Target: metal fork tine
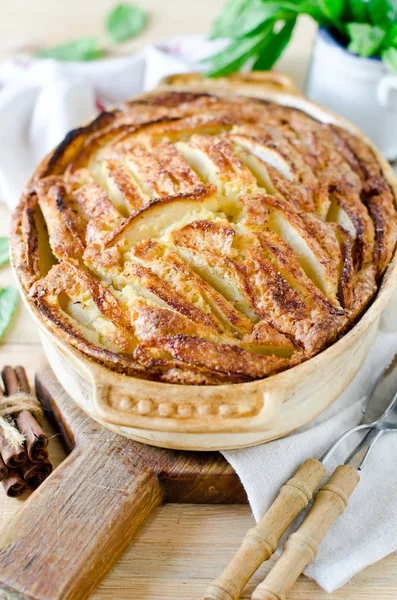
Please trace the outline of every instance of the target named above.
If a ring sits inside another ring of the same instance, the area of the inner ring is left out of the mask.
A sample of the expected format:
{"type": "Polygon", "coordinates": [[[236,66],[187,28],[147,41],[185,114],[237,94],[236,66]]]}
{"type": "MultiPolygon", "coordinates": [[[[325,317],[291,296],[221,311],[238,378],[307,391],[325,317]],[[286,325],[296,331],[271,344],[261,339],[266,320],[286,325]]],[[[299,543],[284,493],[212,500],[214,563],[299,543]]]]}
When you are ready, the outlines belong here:
{"type": "Polygon", "coordinates": [[[342,435],[329,447],[327,449],[323,455],[321,456],[319,460],[324,463],[324,462],[328,461],[330,457],[340,445],[344,441],[354,433],[366,429],[370,429],[373,427],[373,423],[369,423],[365,424],[361,424],[356,426],[352,428],[347,431],[342,435]]]}
{"type": "Polygon", "coordinates": [[[357,471],[361,471],[365,464],[374,445],[379,438],[384,432],[382,429],[372,428],[364,437],[352,451],[349,455],[344,464],[349,465],[356,469],[357,471]]]}

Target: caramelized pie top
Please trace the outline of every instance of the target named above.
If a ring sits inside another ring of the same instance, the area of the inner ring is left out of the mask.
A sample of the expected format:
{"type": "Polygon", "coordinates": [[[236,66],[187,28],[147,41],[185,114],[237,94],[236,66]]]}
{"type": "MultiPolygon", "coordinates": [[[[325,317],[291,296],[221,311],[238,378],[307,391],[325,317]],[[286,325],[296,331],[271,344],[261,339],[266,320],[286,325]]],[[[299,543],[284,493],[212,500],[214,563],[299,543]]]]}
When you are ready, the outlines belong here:
{"type": "Polygon", "coordinates": [[[341,336],[368,304],[391,257],[396,243],[397,224],[393,193],[370,146],[338,126],[323,124],[297,109],[263,101],[236,97],[226,99],[202,94],[169,92],[155,94],[102,114],[88,125],[72,132],[37,170],[24,195],[15,216],[13,240],[14,263],[21,281],[49,328],[94,359],[119,372],[163,381],[191,384],[214,384],[259,379],[310,358],[341,336]]]}

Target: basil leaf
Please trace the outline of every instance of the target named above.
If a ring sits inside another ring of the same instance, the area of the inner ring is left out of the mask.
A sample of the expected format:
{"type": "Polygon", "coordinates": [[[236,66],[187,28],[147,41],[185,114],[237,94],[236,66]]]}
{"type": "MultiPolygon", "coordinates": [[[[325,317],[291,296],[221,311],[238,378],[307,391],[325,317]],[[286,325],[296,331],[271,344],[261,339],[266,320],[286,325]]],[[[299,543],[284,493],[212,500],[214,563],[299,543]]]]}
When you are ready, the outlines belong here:
{"type": "Polygon", "coordinates": [[[99,46],[97,38],[83,38],[72,42],[40,50],[35,52],[34,55],[37,58],[51,58],[63,61],[87,61],[96,59],[103,56],[104,52],[99,46]]]}
{"type": "Polygon", "coordinates": [[[2,266],[8,262],[9,260],[9,242],[7,237],[0,237],[0,266],[2,266]]]}
{"type": "Polygon", "coordinates": [[[348,0],[348,13],[349,11],[348,21],[357,22],[366,22],[367,18],[367,14],[366,3],[362,0],[348,0]]]}
{"type": "Polygon", "coordinates": [[[228,29],[228,33],[226,37],[235,38],[241,38],[249,34],[252,34],[256,29],[264,24],[268,19],[277,19],[282,18],[282,4],[275,2],[268,2],[266,3],[261,0],[252,0],[247,3],[247,9],[241,12],[228,29]]]}
{"type": "Polygon", "coordinates": [[[268,70],[277,62],[285,48],[288,44],[291,38],[296,22],[296,18],[286,21],[280,31],[276,33],[271,32],[267,39],[267,43],[261,49],[260,55],[253,65],[253,70],[268,70]]]}
{"type": "Polygon", "coordinates": [[[390,48],[382,52],[382,59],[390,70],[397,74],[397,49],[393,48],[390,48]]]}
{"type": "Polygon", "coordinates": [[[227,0],[227,1],[222,11],[213,24],[209,35],[209,39],[217,39],[230,37],[229,34],[230,27],[232,27],[234,23],[244,10],[248,8],[249,4],[244,0],[227,0]]]}
{"type": "Polygon", "coordinates": [[[8,326],[15,311],[18,301],[19,295],[16,289],[11,286],[9,286],[0,290],[0,338],[3,336],[8,326]]]}
{"type": "Polygon", "coordinates": [[[370,20],[374,25],[385,26],[389,25],[396,22],[397,18],[397,8],[388,0],[368,0],[367,4],[368,12],[370,20]]]}
{"type": "Polygon", "coordinates": [[[321,9],[317,0],[305,0],[300,6],[300,12],[307,14],[313,18],[319,25],[329,25],[329,21],[328,17],[326,17],[321,9]]]}
{"type": "Polygon", "coordinates": [[[351,23],[346,26],[351,39],[347,49],[354,54],[364,57],[367,57],[373,55],[378,51],[385,36],[385,31],[380,27],[362,23],[351,23]]]}
{"type": "Polygon", "coordinates": [[[249,58],[258,54],[266,40],[266,36],[271,32],[274,26],[273,21],[266,26],[266,32],[262,31],[259,34],[233,41],[227,48],[210,58],[212,66],[206,74],[207,77],[218,77],[226,75],[236,71],[243,67],[249,58]]]}
{"type": "Polygon", "coordinates": [[[382,45],[386,48],[397,45],[397,23],[396,23],[389,28],[383,41],[382,45]]]}
{"type": "Polygon", "coordinates": [[[106,30],[109,37],[114,43],[121,43],[139,34],[144,27],[147,21],[147,15],[138,5],[129,3],[121,3],[114,8],[109,14],[106,20],[106,30]]]}
{"type": "Polygon", "coordinates": [[[340,19],[344,6],[344,0],[318,0],[318,4],[320,8],[323,13],[330,21],[334,23],[340,19]]]}
{"type": "Polygon", "coordinates": [[[254,33],[258,27],[265,25],[269,19],[280,20],[305,12],[306,1],[299,0],[295,2],[280,0],[276,1],[256,0],[228,0],[221,14],[215,22],[209,35],[209,39],[228,38],[241,38],[247,35],[254,33]]]}

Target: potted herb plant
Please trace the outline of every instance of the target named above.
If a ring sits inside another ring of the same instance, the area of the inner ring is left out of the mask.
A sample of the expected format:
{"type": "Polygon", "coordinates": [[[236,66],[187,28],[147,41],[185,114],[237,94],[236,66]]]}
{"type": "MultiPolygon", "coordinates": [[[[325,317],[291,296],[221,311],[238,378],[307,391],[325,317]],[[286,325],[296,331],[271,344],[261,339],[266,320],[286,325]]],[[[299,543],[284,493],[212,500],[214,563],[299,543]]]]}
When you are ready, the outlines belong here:
{"type": "Polygon", "coordinates": [[[389,159],[397,158],[397,0],[228,0],[222,12],[213,24],[210,39],[225,38],[229,41],[223,50],[209,58],[208,76],[220,76],[239,70],[244,67],[256,70],[268,70],[276,63],[290,40],[299,15],[306,14],[320,24],[307,81],[307,95],[312,99],[334,110],[356,124],[371,137],[389,159]]]}

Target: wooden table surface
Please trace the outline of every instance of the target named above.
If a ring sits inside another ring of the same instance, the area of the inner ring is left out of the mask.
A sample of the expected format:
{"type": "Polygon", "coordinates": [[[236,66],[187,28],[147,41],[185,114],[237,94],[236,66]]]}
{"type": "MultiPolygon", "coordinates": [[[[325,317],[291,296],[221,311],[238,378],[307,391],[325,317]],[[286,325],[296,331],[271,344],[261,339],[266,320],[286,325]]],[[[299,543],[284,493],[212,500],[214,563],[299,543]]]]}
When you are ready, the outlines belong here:
{"type": "MultiPolygon", "coordinates": [[[[216,506],[166,505],[158,509],[141,530],[137,538],[91,597],[95,600],[115,599],[154,600],[202,600],[207,584],[218,575],[236,550],[244,533],[254,522],[248,506],[216,506]]],[[[16,48],[39,45],[44,42],[59,43],[79,36],[94,35],[100,33],[105,12],[114,4],[114,0],[8,0],[1,0],[2,14],[0,25],[0,57],[11,55],[16,48]]],[[[207,32],[213,17],[223,4],[223,0],[141,0],[139,4],[150,11],[150,24],[145,33],[118,51],[134,50],[146,42],[175,34],[207,32]]],[[[289,596],[292,600],[334,600],[397,600],[397,556],[393,555],[368,568],[340,590],[329,596],[307,577],[302,577],[289,596]]],[[[5,364],[24,364],[31,378],[43,357],[37,331],[21,302],[14,319],[0,347],[0,368],[5,364]]],[[[294,78],[298,86],[302,89],[315,28],[308,20],[300,22],[292,43],[277,67],[294,78]]],[[[0,527],[10,519],[24,500],[8,499],[0,487],[0,527]]],[[[50,452],[53,461],[56,465],[65,456],[56,435],[51,441],[50,452]]],[[[0,204],[0,236],[8,233],[10,213],[4,206],[0,204]]],[[[254,587],[269,569],[271,562],[261,567],[242,597],[248,599],[254,587]]],[[[0,272],[0,286],[12,282],[12,274],[6,266],[0,272]]]]}

